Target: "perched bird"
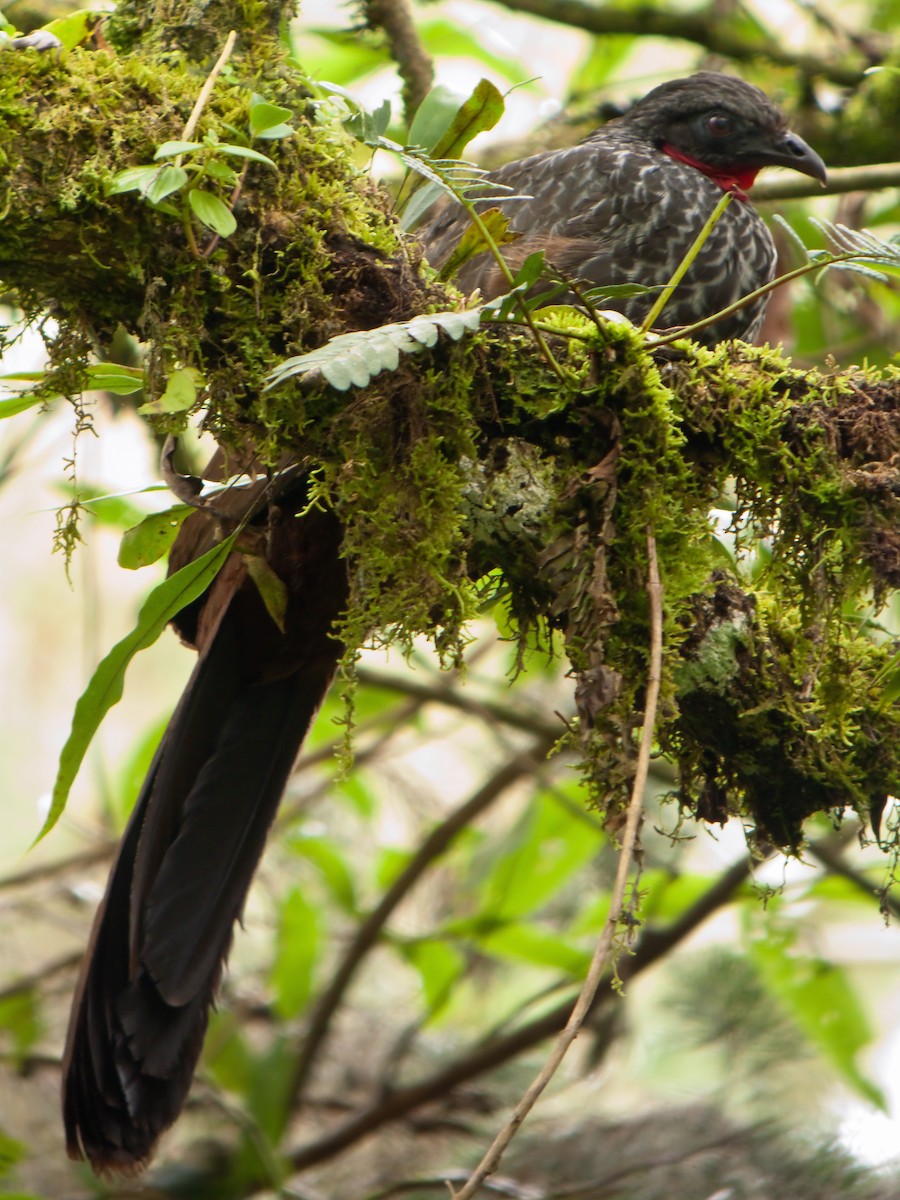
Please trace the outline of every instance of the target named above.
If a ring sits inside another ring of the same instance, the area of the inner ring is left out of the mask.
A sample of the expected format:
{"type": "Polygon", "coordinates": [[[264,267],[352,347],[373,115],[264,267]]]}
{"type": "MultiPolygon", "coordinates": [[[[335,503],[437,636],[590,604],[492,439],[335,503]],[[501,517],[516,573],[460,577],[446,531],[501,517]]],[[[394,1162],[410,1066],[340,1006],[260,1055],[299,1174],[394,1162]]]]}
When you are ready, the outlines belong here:
{"type": "MultiPolygon", "coordinates": [[[[537,154],[492,171],[485,180],[531,198],[504,201],[500,191],[481,205],[503,209],[519,239],[502,251],[513,268],[534,251],[544,250],[546,262],[588,287],[632,283],[661,288],[670,279],[725,191],[735,194],[660,316],[662,326],[689,325],[726,307],[774,278],[776,252],[770,233],[746,196],[758,173],[765,166],[789,167],[824,183],[827,171],[822,160],[801,138],[789,131],[783,113],[757,88],[737,78],[706,72],[657,86],[627,112],[575,147],[537,154]]],[[[423,234],[430,262],[439,267],[459,240],[470,218],[455,204],[441,213],[423,234]]],[[[697,338],[710,344],[736,337],[751,341],[758,333],[766,310],[767,295],[704,330],[697,338]]],[[[494,260],[484,252],[464,265],[455,280],[464,291],[479,288],[486,300],[503,293],[509,287],[494,260]]],[[[656,293],[606,300],[601,307],[617,310],[639,323],[656,298],[656,293]]]]}
{"type": "MultiPolygon", "coordinates": [[[[302,479],[283,492],[264,495],[257,484],[225,494],[236,518],[253,511],[255,536],[269,566],[284,584],[288,602],[281,627],[272,618],[240,555],[234,554],[203,597],[179,615],[175,627],[200,652],[197,665],[162,740],[122,841],[86,952],[72,1010],[63,1068],[63,1112],[69,1153],[101,1171],[134,1171],[147,1161],[161,1132],[175,1120],[186,1100],[232,935],[296,754],[332,679],[343,648],[332,631],[346,604],[348,585],[338,520],[313,506],[305,509],[302,479]]],[[[768,165],[789,166],[822,181],[826,172],[819,156],[787,129],[781,113],[759,90],[733,78],[705,73],[663,85],[579,147],[537,155],[503,167],[492,178],[534,198],[508,204],[513,228],[522,235],[511,251],[520,258],[538,246],[564,271],[589,283],[666,283],[723,191],[737,193],[665,312],[666,325],[691,323],[770,279],[775,255],[770,235],[744,195],[759,170],[768,165]]],[[[214,543],[217,523],[201,510],[186,522],[172,552],[170,570],[193,560],[214,543]]],[[[462,211],[449,209],[424,234],[429,257],[440,263],[464,228],[462,211]]],[[[755,334],[766,303],[758,301],[706,332],[708,340],[755,334]]],[[[482,257],[465,265],[460,282],[491,297],[503,287],[493,264],[482,257]]],[[[613,303],[635,319],[643,315],[650,301],[643,297],[613,303]]]]}

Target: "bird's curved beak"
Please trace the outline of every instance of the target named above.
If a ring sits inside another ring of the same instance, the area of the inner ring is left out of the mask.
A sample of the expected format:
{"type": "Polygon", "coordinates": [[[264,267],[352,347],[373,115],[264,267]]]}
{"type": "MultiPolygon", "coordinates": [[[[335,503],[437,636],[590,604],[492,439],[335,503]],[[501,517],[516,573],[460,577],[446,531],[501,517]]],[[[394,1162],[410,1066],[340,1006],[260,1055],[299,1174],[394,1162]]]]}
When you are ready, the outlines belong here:
{"type": "Polygon", "coordinates": [[[799,172],[819,181],[823,187],[827,183],[827,171],[824,161],[802,138],[788,130],[779,137],[769,142],[761,159],[764,166],[782,166],[799,172]]]}

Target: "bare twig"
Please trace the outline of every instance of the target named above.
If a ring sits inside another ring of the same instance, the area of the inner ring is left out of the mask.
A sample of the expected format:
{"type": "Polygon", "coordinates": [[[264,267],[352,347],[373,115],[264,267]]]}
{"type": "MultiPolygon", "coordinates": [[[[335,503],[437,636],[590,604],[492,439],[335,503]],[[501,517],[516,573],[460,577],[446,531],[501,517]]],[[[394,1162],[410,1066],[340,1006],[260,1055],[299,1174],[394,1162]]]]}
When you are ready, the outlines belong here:
{"type": "Polygon", "coordinates": [[[489,717],[500,724],[539,736],[553,735],[558,738],[566,730],[559,719],[548,721],[535,714],[533,709],[527,712],[515,706],[488,699],[475,699],[442,678],[436,678],[433,682],[423,683],[412,678],[408,672],[401,675],[375,669],[359,667],[357,674],[360,683],[394,691],[408,696],[420,698],[424,702],[432,702],[455,708],[464,713],[489,717]]]}
{"type": "Polygon", "coordinates": [[[900,916],[900,900],[891,894],[885,895],[883,887],[873,882],[862,873],[846,862],[840,850],[840,845],[829,839],[818,839],[809,843],[807,850],[831,873],[846,879],[871,899],[880,903],[895,916],[900,916]]]}
{"type": "Polygon", "coordinates": [[[0,879],[0,891],[18,889],[74,871],[90,867],[109,858],[118,844],[117,840],[105,839],[85,850],[65,858],[27,868],[14,874],[7,875],[0,879]]]}
{"type": "MultiPolygon", "coordinates": [[[[182,132],[182,140],[190,141],[214,87],[216,80],[228,61],[233,51],[237,37],[237,32],[233,30],[229,33],[219,58],[211,70],[199,94],[189,117],[182,132]]],[[[176,165],[180,165],[181,155],[174,160],[176,165]]]]}
{"type": "MultiPolygon", "coordinates": [[[[237,37],[236,31],[232,30],[229,34],[222,52],[203,85],[182,132],[182,140],[187,141],[191,139],[219,75],[224,68],[233,51],[237,37]]],[[[189,208],[185,205],[182,212],[182,224],[191,254],[198,259],[202,256],[195,237],[189,208]]],[[[173,160],[175,168],[180,167],[183,155],[178,153],[173,160]]]]}
{"type": "Polygon", "coordinates": [[[44,964],[28,976],[23,976],[0,989],[0,1002],[4,1001],[34,990],[47,982],[50,978],[64,973],[78,965],[81,960],[83,953],[81,949],[61,956],[49,963],[44,964]]]}
{"type": "Polygon", "coordinates": [[[369,26],[380,27],[386,35],[392,57],[397,64],[399,73],[403,83],[403,100],[406,119],[408,125],[422,101],[433,85],[434,77],[434,66],[419,37],[408,0],[368,0],[366,7],[369,26]]]}
{"type": "MultiPolygon", "coordinates": [[[[446,1197],[448,1186],[458,1182],[464,1184],[467,1173],[462,1170],[444,1172],[438,1176],[398,1181],[369,1196],[366,1200],[388,1200],[392,1197],[411,1192],[417,1193],[424,1189],[433,1190],[446,1197]]],[[[484,1183],[485,1190],[511,1200],[552,1200],[545,1189],[524,1184],[510,1178],[496,1176],[484,1183]]]]}
{"type": "Polygon", "coordinates": [[[455,1200],[471,1200],[485,1179],[496,1170],[507,1147],[556,1072],[590,1012],[617,939],[619,922],[625,907],[625,899],[643,813],[643,802],[655,726],[661,677],[662,651],[662,587],[660,582],[654,537],[648,532],[648,577],[647,588],[650,600],[651,641],[647,689],[641,738],[630,802],[628,808],[615,880],[612,890],[609,911],[584,984],[572,1012],[547,1061],[514,1110],[510,1118],[461,1190],[453,1193],[455,1200]]]}

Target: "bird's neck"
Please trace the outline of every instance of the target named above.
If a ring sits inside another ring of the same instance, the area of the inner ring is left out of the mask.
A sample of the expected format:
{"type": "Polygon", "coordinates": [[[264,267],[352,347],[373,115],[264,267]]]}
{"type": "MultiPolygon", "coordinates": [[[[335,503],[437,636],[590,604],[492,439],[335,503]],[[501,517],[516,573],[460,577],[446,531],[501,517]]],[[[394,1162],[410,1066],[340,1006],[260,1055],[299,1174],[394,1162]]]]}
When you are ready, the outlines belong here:
{"type": "Polygon", "coordinates": [[[700,171],[708,177],[724,191],[733,193],[737,199],[747,200],[749,190],[755,181],[758,172],[758,168],[740,167],[716,167],[693,158],[667,143],[662,145],[662,151],[675,160],[686,164],[700,171]]]}

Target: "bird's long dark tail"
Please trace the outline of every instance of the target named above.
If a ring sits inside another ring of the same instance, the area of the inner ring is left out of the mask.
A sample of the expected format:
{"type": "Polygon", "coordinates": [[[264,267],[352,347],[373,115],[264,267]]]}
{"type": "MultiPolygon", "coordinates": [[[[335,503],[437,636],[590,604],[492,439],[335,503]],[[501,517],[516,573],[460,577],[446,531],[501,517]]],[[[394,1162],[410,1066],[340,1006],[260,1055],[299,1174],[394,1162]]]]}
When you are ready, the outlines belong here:
{"type": "MultiPolygon", "coordinates": [[[[97,1171],[132,1171],[147,1161],[161,1132],[176,1119],[185,1101],[202,1046],[210,1008],[230,946],[234,922],[238,918],[299,746],[330,684],[342,649],[330,631],[345,602],[346,576],[338,555],[339,534],[320,513],[296,536],[282,539],[274,567],[287,586],[289,600],[283,628],[279,630],[237,557],[235,579],[221,583],[213,631],[159,747],[118,852],[85,957],[72,1011],[63,1068],[63,1111],[69,1155],[87,1158],[97,1171]]],[[[304,524],[283,513],[285,528],[304,524]]]]}

